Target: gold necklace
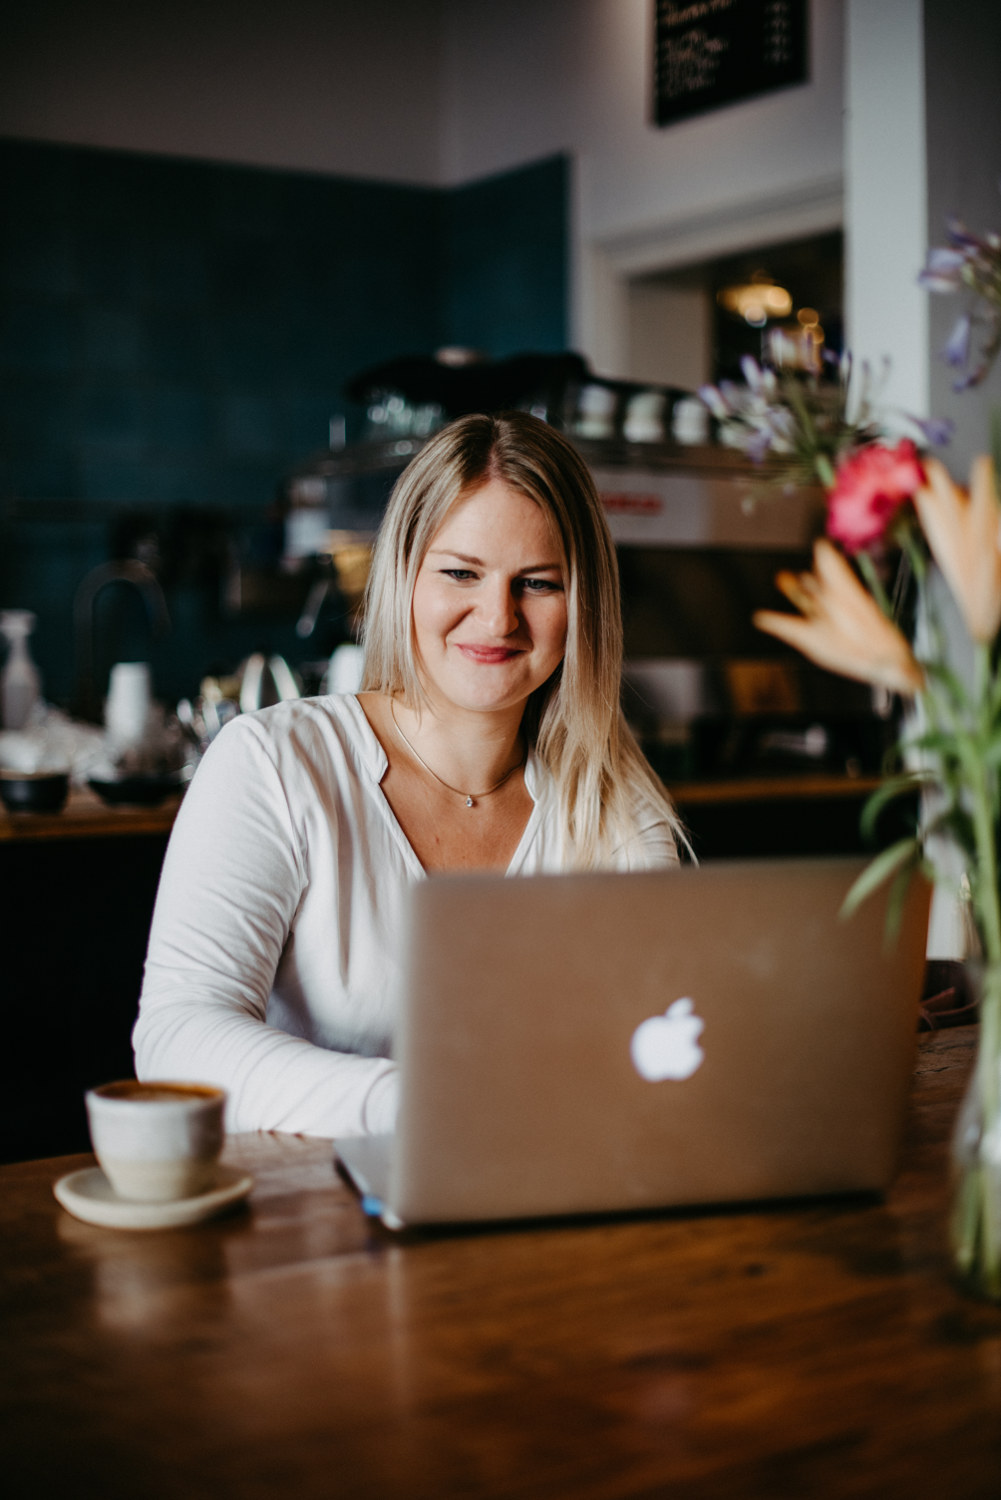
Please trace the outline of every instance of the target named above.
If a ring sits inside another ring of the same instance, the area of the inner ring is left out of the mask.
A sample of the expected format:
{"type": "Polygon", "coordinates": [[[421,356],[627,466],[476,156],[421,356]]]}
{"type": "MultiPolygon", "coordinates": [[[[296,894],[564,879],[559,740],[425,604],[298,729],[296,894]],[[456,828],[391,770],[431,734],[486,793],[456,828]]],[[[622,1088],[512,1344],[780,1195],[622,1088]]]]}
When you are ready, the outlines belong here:
{"type": "Polygon", "coordinates": [[[429,774],[445,788],[456,795],[463,797],[467,808],[474,808],[477,801],[488,796],[500,788],[524,763],[524,757],[509,769],[495,784],[484,791],[476,793],[462,791],[452,786],[442,778],[430,767],[404,733],[396,718],[394,698],[390,698],[390,710],[395,730],[412,755],[429,774]]]}

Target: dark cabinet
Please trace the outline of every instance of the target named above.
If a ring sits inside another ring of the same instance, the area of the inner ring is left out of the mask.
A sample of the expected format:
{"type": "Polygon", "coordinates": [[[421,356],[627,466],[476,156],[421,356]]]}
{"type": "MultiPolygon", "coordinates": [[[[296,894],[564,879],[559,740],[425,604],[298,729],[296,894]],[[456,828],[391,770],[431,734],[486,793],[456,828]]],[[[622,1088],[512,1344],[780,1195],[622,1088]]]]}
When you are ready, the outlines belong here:
{"type": "Polygon", "coordinates": [[[2,982],[4,1041],[3,1087],[0,1091],[0,1160],[8,1161],[90,1149],[82,1097],[86,1087],[133,1073],[130,1034],[137,1011],[148,932],[167,834],[137,835],[0,842],[0,931],[3,945],[2,982]]]}

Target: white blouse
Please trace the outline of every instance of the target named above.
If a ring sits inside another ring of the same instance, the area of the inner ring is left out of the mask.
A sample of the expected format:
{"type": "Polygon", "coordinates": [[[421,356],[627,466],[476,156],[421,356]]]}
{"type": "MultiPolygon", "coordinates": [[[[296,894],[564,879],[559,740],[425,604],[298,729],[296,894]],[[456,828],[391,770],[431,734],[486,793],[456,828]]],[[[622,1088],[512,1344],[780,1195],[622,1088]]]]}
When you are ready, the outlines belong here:
{"type": "MultiPolygon", "coordinates": [[[[157,897],[134,1041],[138,1077],[207,1081],[228,1090],[228,1130],[271,1129],[333,1137],[391,1128],[397,1082],[391,1056],[400,963],[397,938],[405,887],[426,875],[380,788],[389,763],[355,696],[330,696],[287,703],[232,720],[205,755],[181,806],[167,852],[157,897]]],[[[561,869],[554,791],[546,769],[530,754],[524,772],[533,808],[507,874],[527,874],[561,869]]],[[[620,869],[675,863],[675,839],[658,810],[651,809],[648,823],[615,860],[620,869]]]]}

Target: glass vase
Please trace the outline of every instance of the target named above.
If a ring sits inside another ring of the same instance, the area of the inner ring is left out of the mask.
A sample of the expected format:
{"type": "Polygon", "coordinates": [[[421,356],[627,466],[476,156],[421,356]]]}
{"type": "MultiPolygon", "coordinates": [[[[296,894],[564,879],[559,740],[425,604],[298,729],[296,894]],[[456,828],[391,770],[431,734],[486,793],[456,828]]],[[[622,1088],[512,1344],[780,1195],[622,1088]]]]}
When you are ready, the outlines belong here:
{"type": "Polygon", "coordinates": [[[951,1147],[953,1188],[950,1228],[951,1247],[955,1268],[964,1285],[976,1295],[1001,1303],[1001,1050],[1001,964],[971,966],[970,977],[979,994],[980,1022],[978,1048],[973,1071],[956,1120],[951,1147]]]}

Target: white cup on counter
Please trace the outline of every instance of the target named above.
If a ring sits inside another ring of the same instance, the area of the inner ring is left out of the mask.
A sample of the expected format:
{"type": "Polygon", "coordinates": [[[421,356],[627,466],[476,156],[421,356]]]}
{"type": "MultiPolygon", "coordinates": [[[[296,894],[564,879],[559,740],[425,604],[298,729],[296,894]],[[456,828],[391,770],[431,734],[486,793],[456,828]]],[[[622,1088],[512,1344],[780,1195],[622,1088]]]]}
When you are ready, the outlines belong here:
{"type": "Polygon", "coordinates": [[[150,665],[145,662],[121,662],[112,666],[104,716],[107,734],[117,747],[126,748],[140,745],[144,740],[148,727],[152,702],[150,665]]]}
{"type": "Polygon", "coordinates": [[[674,407],[672,417],[672,434],[676,442],[682,445],[702,445],[708,443],[710,437],[709,412],[704,403],[697,397],[690,397],[679,400],[674,407]]]}

